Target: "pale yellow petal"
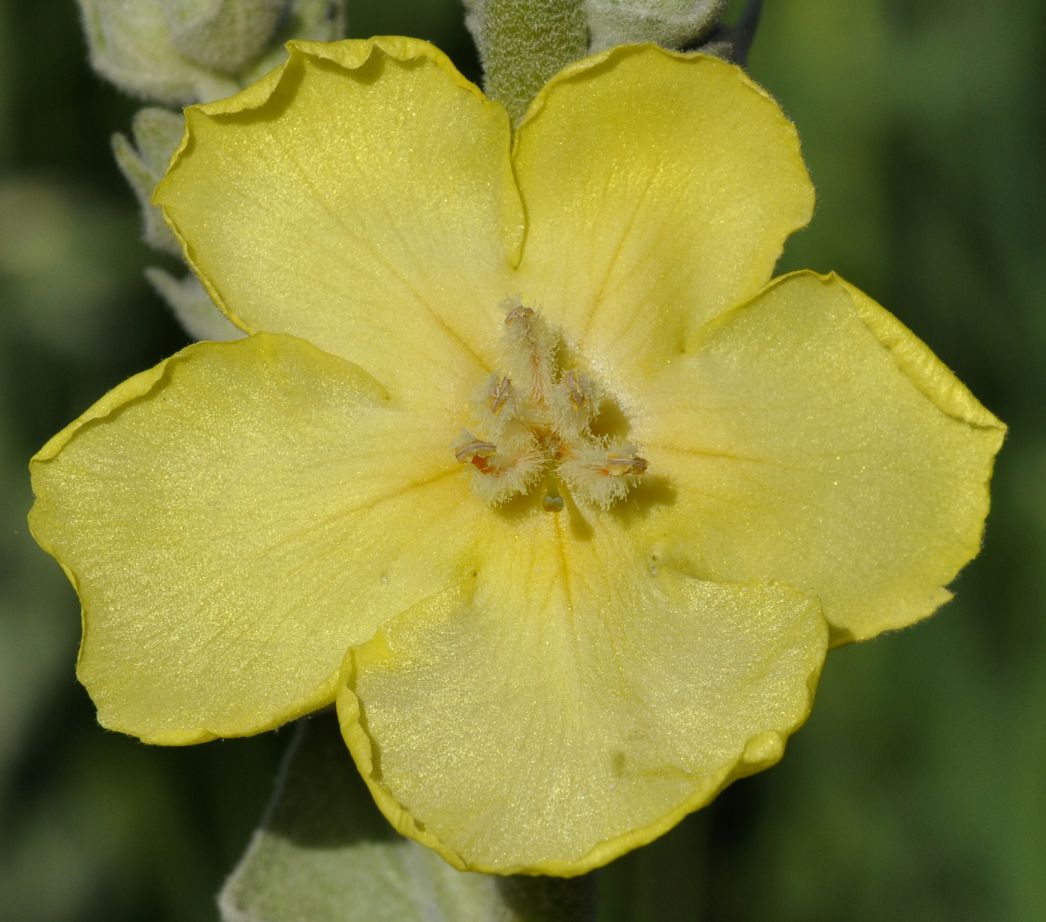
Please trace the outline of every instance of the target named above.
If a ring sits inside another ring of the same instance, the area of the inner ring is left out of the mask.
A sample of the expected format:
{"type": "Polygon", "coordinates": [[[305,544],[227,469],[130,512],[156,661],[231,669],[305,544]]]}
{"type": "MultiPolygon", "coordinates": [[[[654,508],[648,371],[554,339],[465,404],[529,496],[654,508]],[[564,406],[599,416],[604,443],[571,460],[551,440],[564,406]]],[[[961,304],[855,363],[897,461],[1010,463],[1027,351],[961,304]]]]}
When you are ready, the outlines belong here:
{"type": "Polygon", "coordinates": [[[701,582],[645,556],[620,524],[595,517],[588,523],[573,507],[569,513],[509,514],[488,529],[487,552],[471,578],[433,597],[387,626],[368,644],[350,653],[338,704],[347,743],[382,809],[399,830],[436,849],[457,867],[496,873],[580,874],[662,834],[733,779],[772,764],[782,755],[785,737],[805,719],[826,646],[827,631],[816,604],[790,589],[769,584],[729,585],[701,582]]]}
{"type": "Polygon", "coordinates": [[[709,579],[769,578],[784,581],[820,599],[837,641],[867,638],[925,617],[951,596],[945,587],[978,551],[989,502],[988,481],[1005,429],[910,331],[866,296],[839,279],[805,273],[787,277],[700,334],[644,396],[642,416],[633,420],[651,470],[667,476],[678,499],[670,517],[662,518],[665,541],[683,548],[709,579]]]}
{"type": "Polygon", "coordinates": [[[522,232],[522,215],[509,160],[510,127],[505,111],[460,76],[445,56],[426,42],[384,38],[328,44],[292,43],[286,66],[233,98],[187,110],[187,138],[155,196],[186,246],[186,254],[219,305],[245,330],[291,333],[360,364],[396,395],[416,405],[437,405],[470,393],[489,371],[498,330],[489,320],[510,290],[506,278],[522,232]]]}
{"type": "Polygon", "coordinates": [[[346,647],[367,640],[381,623],[454,579],[475,512],[459,469],[434,417],[401,409],[360,369],[292,337],[257,335],[236,343],[196,345],[118,387],[45,447],[31,463],[37,500],[29,520],[37,541],[60,561],[80,594],[85,629],[77,672],[96,702],[101,723],[154,743],[181,744],[260,731],[330,702],[346,647]]]}
{"type": "Polygon", "coordinates": [[[796,131],[771,98],[738,68],[712,57],[668,53],[653,46],[621,47],[565,70],[542,91],[519,130],[514,157],[528,222],[519,286],[524,300],[543,311],[592,362],[648,374],[681,345],[688,330],[756,293],[768,280],[786,237],[810,219],[814,193],[800,155],[796,131]]]}

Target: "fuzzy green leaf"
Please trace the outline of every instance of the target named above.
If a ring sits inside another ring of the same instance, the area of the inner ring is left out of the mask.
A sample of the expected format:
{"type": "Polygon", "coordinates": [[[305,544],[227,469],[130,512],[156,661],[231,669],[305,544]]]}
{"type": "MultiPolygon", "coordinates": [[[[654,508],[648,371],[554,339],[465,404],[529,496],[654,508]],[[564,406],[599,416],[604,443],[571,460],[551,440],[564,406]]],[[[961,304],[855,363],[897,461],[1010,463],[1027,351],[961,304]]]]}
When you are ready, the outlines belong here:
{"type": "Polygon", "coordinates": [[[145,270],[146,277],[169,306],[180,324],[194,341],[226,341],[241,338],[244,334],[225,317],[213,302],[196,277],[190,273],[179,279],[159,267],[151,267],[145,270]]]}
{"type": "Polygon", "coordinates": [[[184,120],[180,114],[162,108],[148,107],[137,112],[132,123],[133,141],[122,134],[115,134],[112,139],[113,153],[119,167],[135,194],[141,206],[144,238],[151,247],[177,256],[181,256],[181,249],[157,208],[150,203],[150,195],[163,174],[184,130],[184,120]]]}

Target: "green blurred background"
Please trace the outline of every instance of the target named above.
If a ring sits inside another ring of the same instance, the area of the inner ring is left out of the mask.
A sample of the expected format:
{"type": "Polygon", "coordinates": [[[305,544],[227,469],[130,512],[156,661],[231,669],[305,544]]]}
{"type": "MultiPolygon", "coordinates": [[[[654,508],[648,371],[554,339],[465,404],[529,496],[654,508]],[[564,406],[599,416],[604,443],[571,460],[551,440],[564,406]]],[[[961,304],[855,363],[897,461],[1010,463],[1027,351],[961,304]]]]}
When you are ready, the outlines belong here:
{"type": "MultiPolygon", "coordinates": [[[[831,654],[814,712],[778,768],[739,783],[659,842],[597,874],[609,919],[797,920],[1046,920],[1046,353],[1046,237],[1042,229],[1046,126],[1046,7],[1038,0],[938,0],[841,3],[836,0],[775,0],[765,13],[749,66],[797,122],[820,199],[813,225],[790,243],[785,267],[834,268],[898,314],[1012,429],[999,461],[984,552],[956,581],[957,600],[916,629],[831,654]]],[[[78,605],[62,573],[31,542],[24,523],[30,499],[25,463],[29,455],[108,388],[180,347],[185,339],[142,277],[142,267],[159,260],[139,242],[137,207],[109,155],[108,135],[128,128],[135,105],[89,72],[74,2],[0,1],[0,916],[12,920],[201,920],[215,917],[212,896],[241,852],[264,806],[288,732],[182,750],[153,749],[100,729],[73,672],[79,632],[78,605]]],[[[352,35],[403,31],[436,41],[474,78],[477,66],[455,2],[448,0],[359,0],[350,11],[352,35]]]]}

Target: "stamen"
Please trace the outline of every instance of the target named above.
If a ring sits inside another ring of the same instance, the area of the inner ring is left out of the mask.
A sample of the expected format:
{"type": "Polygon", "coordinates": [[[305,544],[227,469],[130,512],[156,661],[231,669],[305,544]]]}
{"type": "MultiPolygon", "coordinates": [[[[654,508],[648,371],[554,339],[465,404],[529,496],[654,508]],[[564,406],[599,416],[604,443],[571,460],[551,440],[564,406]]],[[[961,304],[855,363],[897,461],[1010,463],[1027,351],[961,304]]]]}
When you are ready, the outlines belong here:
{"type": "Polygon", "coordinates": [[[509,343],[515,341],[518,345],[509,355],[517,367],[509,371],[518,371],[518,378],[526,383],[532,403],[544,406],[547,395],[553,385],[555,374],[554,350],[555,338],[545,325],[536,311],[521,304],[517,304],[508,311],[505,320],[509,343]]]}
{"type": "Polygon", "coordinates": [[[529,325],[534,315],[534,310],[520,304],[512,309],[507,315],[505,321],[506,325],[510,325],[516,322],[520,322],[529,325]]]}
{"type": "Polygon", "coordinates": [[[473,403],[474,423],[489,438],[479,438],[465,430],[454,449],[456,461],[470,467],[472,485],[478,496],[495,506],[531,492],[543,478],[547,483],[541,500],[543,509],[557,514],[565,508],[565,496],[561,494],[561,482],[574,501],[606,509],[622,499],[649,467],[636,446],[592,432],[592,423],[607,401],[597,383],[576,368],[558,371],[559,338],[538,313],[516,298],[504,303],[504,370],[493,374],[473,403]]]}
{"type": "Polygon", "coordinates": [[[647,460],[641,457],[633,446],[606,446],[587,441],[577,445],[576,450],[559,464],[557,472],[569,486],[574,493],[605,509],[624,498],[637,477],[643,474],[648,466],[647,460]]]}
{"type": "Polygon", "coordinates": [[[455,450],[455,458],[460,463],[470,463],[483,473],[487,473],[493,469],[490,461],[497,453],[496,445],[490,442],[474,438],[471,434],[466,432],[463,436],[469,440],[455,450]]]}
{"type": "Polygon", "coordinates": [[[511,394],[511,380],[507,377],[503,377],[495,376],[492,382],[490,394],[490,408],[493,415],[498,415],[504,407],[508,400],[511,394]]]}
{"type": "Polygon", "coordinates": [[[586,394],[582,386],[582,382],[579,373],[572,369],[565,372],[563,378],[571,402],[578,411],[582,410],[588,401],[586,394]]]}
{"type": "Polygon", "coordinates": [[[600,473],[616,477],[630,475],[639,475],[645,472],[648,466],[648,462],[637,454],[634,448],[626,453],[609,453],[606,457],[605,465],[600,469],[600,473]]]}

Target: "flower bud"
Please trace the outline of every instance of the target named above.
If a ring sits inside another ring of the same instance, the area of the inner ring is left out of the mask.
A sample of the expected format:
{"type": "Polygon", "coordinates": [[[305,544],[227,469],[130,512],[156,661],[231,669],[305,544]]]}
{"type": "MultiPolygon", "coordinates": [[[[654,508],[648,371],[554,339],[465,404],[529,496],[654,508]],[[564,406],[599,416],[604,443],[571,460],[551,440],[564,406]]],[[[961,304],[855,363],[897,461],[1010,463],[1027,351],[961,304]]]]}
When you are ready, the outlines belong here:
{"type": "Polygon", "coordinates": [[[94,69],[128,94],[156,102],[177,105],[223,97],[237,91],[237,83],[227,75],[216,73],[184,58],[173,45],[162,0],[138,0],[132,4],[116,0],[80,0],[91,63],[94,69]]]}
{"type": "Polygon", "coordinates": [[[236,74],[266,50],[275,33],[287,0],[177,0],[163,4],[163,15],[168,27],[171,45],[186,59],[208,69],[221,73],[236,74]]]}
{"type": "Polygon", "coordinates": [[[681,48],[705,36],[718,22],[725,6],[725,0],[585,0],[584,7],[590,28],[593,52],[613,45],[647,41],[652,41],[669,48],[681,48]]]}
{"type": "Polygon", "coordinates": [[[209,101],[230,95],[280,62],[283,42],[293,38],[332,40],[343,34],[345,0],[134,0],[79,0],[93,68],[130,95],[173,106],[209,101]]]}

